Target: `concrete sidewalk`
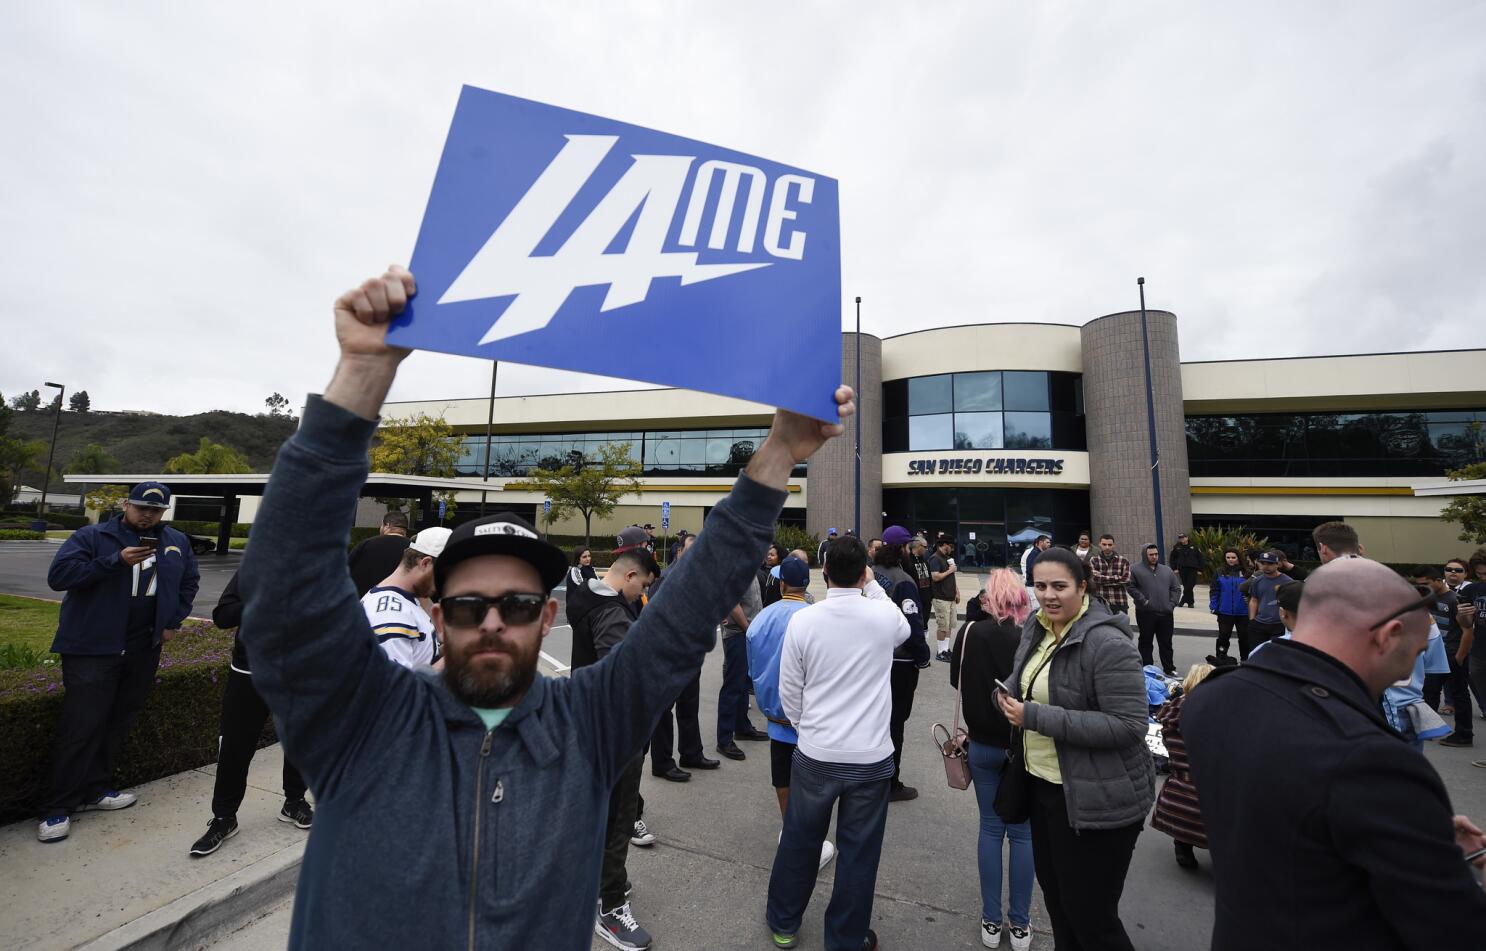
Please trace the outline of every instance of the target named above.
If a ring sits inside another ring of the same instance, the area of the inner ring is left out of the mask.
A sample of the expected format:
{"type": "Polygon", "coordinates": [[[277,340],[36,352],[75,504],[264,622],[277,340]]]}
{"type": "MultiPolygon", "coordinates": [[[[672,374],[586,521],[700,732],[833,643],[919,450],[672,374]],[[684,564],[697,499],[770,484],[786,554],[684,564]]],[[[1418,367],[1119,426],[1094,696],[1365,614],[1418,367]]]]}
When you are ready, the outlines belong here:
{"type": "Polygon", "coordinates": [[[98,947],[121,947],[145,937],[147,921],[121,932],[133,922],[172,906],[169,920],[152,922],[166,928],[246,884],[289,872],[286,884],[291,888],[307,833],[276,819],[284,800],[281,785],[282,754],[277,744],[256,754],[250,772],[247,794],[238,815],[240,831],[215,854],[196,860],[187,851],[209,821],[215,765],[174,775],[133,788],[140,798],[136,806],[116,812],[87,812],[73,818],[71,836],[60,842],[40,844],[35,837],[36,822],[24,821],[0,827],[0,929],[0,949],[66,949],[99,941],[98,947]]]}

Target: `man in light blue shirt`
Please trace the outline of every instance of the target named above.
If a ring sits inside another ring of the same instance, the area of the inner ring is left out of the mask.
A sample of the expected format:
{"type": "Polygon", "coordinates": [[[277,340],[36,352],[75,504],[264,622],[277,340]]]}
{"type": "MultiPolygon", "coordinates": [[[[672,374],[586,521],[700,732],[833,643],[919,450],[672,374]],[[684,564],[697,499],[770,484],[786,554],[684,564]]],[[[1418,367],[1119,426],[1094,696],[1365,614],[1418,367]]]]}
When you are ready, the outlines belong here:
{"type": "MultiPolygon", "coordinates": [[[[808,604],[809,567],[802,558],[791,556],[775,567],[780,583],[781,599],[763,609],[755,618],[746,633],[749,672],[754,685],[755,703],[767,719],[771,758],[771,782],[775,789],[782,818],[788,802],[792,760],[798,740],[797,732],[784,713],[779,696],[778,684],[781,653],[785,634],[791,617],[808,604]]],[[[820,865],[822,869],[835,855],[834,845],[828,840],[823,843],[820,865]]]]}

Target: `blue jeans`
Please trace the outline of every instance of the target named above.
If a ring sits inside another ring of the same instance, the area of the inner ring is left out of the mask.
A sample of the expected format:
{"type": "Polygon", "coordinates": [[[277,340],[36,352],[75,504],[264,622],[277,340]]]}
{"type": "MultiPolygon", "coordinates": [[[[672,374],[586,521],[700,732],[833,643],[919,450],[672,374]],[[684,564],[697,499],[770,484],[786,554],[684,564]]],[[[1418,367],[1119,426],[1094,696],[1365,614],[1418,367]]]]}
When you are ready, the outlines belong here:
{"type": "Polygon", "coordinates": [[[982,919],[997,923],[1002,922],[1002,838],[1010,840],[1010,889],[1008,918],[1012,924],[1022,927],[1030,926],[1030,904],[1034,880],[1034,871],[1030,823],[1005,824],[993,808],[1002,766],[1006,759],[1006,752],[999,748],[970,741],[968,760],[980,814],[980,830],[978,842],[978,861],[982,900],[982,919]]]}
{"type": "Polygon", "coordinates": [[[746,635],[738,634],[723,638],[723,672],[717,720],[717,744],[721,746],[733,742],[735,731],[754,731],[748,716],[749,705],[747,689],[749,678],[746,635]]]}
{"type": "Polygon", "coordinates": [[[797,752],[792,765],[790,791],[782,832],[769,883],[765,920],[776,933],[796,934],[817,879],[821,848],[829,829],[833,806],[837,813],[837,860],[834,886],[824,919],[824,946],[827,951],[858,951],[865,941],[870,921],[888,803],[890,778],[861,783],[842,781],[823,774],[797,752]]]}

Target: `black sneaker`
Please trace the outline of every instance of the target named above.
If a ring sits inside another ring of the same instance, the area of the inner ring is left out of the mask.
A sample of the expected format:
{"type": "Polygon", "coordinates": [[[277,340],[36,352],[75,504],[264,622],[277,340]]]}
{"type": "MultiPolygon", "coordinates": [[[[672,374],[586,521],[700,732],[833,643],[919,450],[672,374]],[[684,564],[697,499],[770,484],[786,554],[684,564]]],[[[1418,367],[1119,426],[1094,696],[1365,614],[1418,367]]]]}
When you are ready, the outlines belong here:
{"type": "Polygon", "coordinates": [[[874,930],[869,929],[866,937],[863,942],[862,947],[863,951],[875,951],[878,947],[878,938],[874,930]]]}
{"type": "Polygon", "coordinates": [[[211,854],[220,848],[224,841],[238,834],[238,824],[234,816],[225,818],[213,818],[209,823],[207,831],[192,846],[189,854],[194,857],[201,857],[211,854]]]}
{"type": "Polygon", "coordinates": [[[1443,747],[1457,747],[1468,748],[1473,746],[1473,737],[1462,737],[1453,732],[1439,741],[1439,745],[1443,747]]]}
{"type": "Polygon", "coordinates": [[[736,761],[741,761],[746,759],[746,755],[736,744],[732,742],[717,746],[717,751],[723,756],[736,761]]]}
{"type": "Polygon", "coordinates": [[[286,801],[278,817],[279,821],[293,824],[300,829],[308,829],[312,827],[313,810],[304,799],[286,801]]]}
{"type": "Polygon", "coordinates": [[[909,786],[900,783],[890,789],[889,800],[891,802],[911,801],[917,799],[919,794],[916,788],[909,786]]]}

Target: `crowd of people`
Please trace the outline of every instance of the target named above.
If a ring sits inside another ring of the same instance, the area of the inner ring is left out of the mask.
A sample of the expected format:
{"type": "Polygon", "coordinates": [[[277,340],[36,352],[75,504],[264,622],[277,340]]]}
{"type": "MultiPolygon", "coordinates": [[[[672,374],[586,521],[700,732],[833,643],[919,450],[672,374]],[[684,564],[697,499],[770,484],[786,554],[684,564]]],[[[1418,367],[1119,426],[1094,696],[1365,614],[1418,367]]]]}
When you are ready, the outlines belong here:
{"type": "MultiPolygon", "coordinates": [[[[380,534],[346,556],[347,517],[363,484],[379,411],[405,352],[385,344],[386,327],[416,291],[411,273],[395,267],[340,297],[334,309],[341,359],[323,395],[309,397],[300,429],[281,448],[241,569],[216,609],[218,623],[237,626],[212,818],[191,854],[208,856],[233,835],[255,736],[272,714],[285,751],[283,820],[310,829],[291,922],[290,947],[587,947],[593,934],[629,951],[652,946],[631,902],[628,848],[654,844],[640,787],[647,749],[655,777],[678,783],[722,763],[706,756],[698,721],[700,671],[710,650],[723,654],[714,747],[721,758],[746,759],[739,741],[766,742],[781,824],[761,914],[774,947],[797,945],[820,869],[837,863],[821,929],[826,949],[874,949],[873,902],[889,805],[919,796],[902,778],[905,729],[923,671],[944,660],[968,729],[942,746],[948,770],[961,758],[977,804],[981,944],[1024,951],[1035,942],[1031,910],[1035,882],[1058,949],[1133,949],[1118,909],[1138,837],[1146,824],[1172,837],[1181,866],[1209,851],[1215,880],[1214,948],[1466,947],[1486,932],[1481,828],[1453,811],[1441,780],[1417,749],[1453,717],[1442,745],[1469,746],[1486,654],[1474,620],[1486,606],[1486,551],[1408,577],[1365,557],[1354,531],[1338,522],[1315,528],[1320,567],[1305,577],[1281,552],[1226,552],[1209,594],[1220,632],[1215,655],[1174,684],[1173,612],[1193,604],[1200,556],[1183,535],[1168,559],[1148,545],[1133,566],[1109,534],[1064,548],[1038,537],[1018,567],[991,569],[961,612],[954,540],[890,526],[876,539],[833,533],[814,554],[825,597],[811,596],[811,555],[772,542],[791,472],[843,428],[779,410],[768,436],[699,534],[680,537],[663,572],[645,525],[620,531],[610,565],[598,567],[588,549],[562,553],[511,512],[417,533],[391,513],[380,534]],[[540,646],[557,621],[561,586],[573,635],[570,677],[539,675],[540,646]],[[1153,721],[1163,730],[1169,776],[1161,788],[1147,738],[1153,721]],[[411,892],[438,899],[407,904],[370,898],[411,892]]],[[[52,587],[67,591],[58,637],[66,688],[53,774],[37,835],[46,842],[67,836],[72,812],[131,806],[135,796],[107,786],[114,758],[153,678],[161,647],[190,610],[199,577],[185,537],[160,523],[170,489],[144,482],[113,521],[74,534],[52,564],[52,587]]],[[[853,392],[842,386],[835,396],[843,420],[854,412],[853,392]]]]}

